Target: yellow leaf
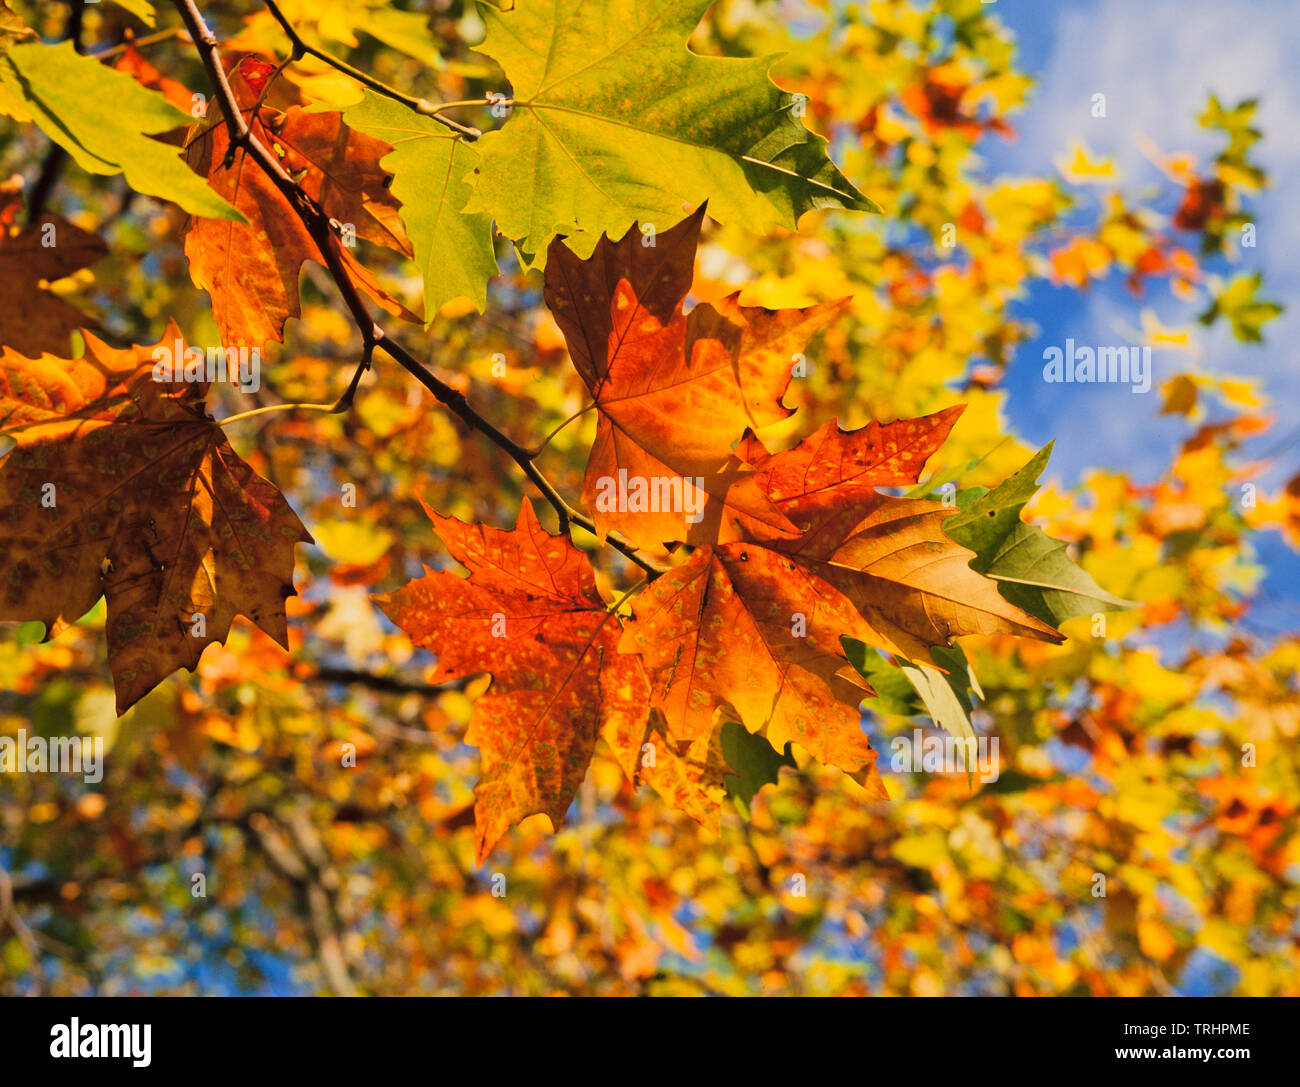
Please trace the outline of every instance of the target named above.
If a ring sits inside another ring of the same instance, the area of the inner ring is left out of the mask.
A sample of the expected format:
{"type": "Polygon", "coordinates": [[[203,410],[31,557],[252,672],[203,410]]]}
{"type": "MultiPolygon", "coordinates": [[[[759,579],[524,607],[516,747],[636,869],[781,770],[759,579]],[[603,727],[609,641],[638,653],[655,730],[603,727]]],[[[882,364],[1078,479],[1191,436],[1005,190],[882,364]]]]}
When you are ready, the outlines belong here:
{"type": "Polygon", "coordinates": [[[1097,184],[1118,181],[1118,174],[1113,160],[1106,158],[1093,158],[1085,144],[1077,142],[1072,145],[1072,153],[1068,156],[1062,154],[1054,157],[1053,162],[1064,178],[1072,184],[1097,184]]]}

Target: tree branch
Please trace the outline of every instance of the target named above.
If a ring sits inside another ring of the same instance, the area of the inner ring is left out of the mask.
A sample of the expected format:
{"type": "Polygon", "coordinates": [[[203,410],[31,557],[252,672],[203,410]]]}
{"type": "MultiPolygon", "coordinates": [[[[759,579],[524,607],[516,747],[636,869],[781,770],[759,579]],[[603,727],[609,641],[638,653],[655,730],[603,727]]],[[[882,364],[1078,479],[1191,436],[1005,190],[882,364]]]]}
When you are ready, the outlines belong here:
{"type": "MultiPolygon", "coordinates": [[[[68,154],[63,147],[51,141],[36,181],[30,191],[27,207],[27,223],[32,224],[37,222],[68,158],[68,154]]],[[[72,0],[64,33],[64,39],[71,42],[77,53],[83,53],[82,35],[85,0],[72,0]]]]}
{"type": "Polygon", "coordinates": [[[355,669],[335,667],[319,667],[301,676],[304,681],[362,686],[378,692],[400,694],[439,694],[462,689],[468,684],[469,679],[460,679],[441,684],[433,684],[403,680],[397,677],[378,674],[355,669]]]}
{"type": "MultiPolygon", "coordinates": [[[[570,506],[535,464],[533,454],[510,438],[471,406],[464,395],[438,378],[374,322],[343,264],[337,246],[337,224],[294,182],[271,152],[254,136],[238,104],[218,55],[219,43],[192,0],[173,0],[194,42],[221,108],[231,147],[243,149],[276,185],[304,224],[320,252],[342,298],[363,336],[363,361],[340,405],[346,407],[376,346],[383,349],[471,429],[480,432],[505,452],[519,467],[557,513],[560,532],[567,535],[575,524],[598,536],[593,520],[570,506]]],[[[607,536],[606,542],[653,578],[664,571],[639,556],[637,549],[617,537],[607,536]]]]}
{"type": "Polygon", "coordinates": [[[292,812],[279,819],[263,812],[254,812],[232,822],[249,841],[261,851],[277,874],[293,888],[304,908],[316,956],[327,984],[337,996],[357,995],[345,950],[346,909],[341,903],[341,882],[304,812],[292,812]]]}
{"type": "Polygon", "coordinates": [[[45,976],[41,960],[41,952],[35,935],[21,916],[14,904],[14,885],[8,870],[0,864],[0,931],[6,928],[12,931],[24,949],[29,960],[32,977],[32,992],[37,996],[44,990],[45,976]]]}
{"type": "Polygon", "coordinates": [[[472,142],[481,136],[481,131],[473,126],[464,125],[442,116],[441,111],[452,106],[467,105],[472,103],[464,102],[438,104],[404,94],[347,63],[305,42],[279,9],[274,0],[264,0],[265,6],[292,43],[294,60],[300,59],[304,55],[309,55],[335,68],[380,94],[404,105],[416,113],[427,116],[456,132],[466,140],[472,142]]]}

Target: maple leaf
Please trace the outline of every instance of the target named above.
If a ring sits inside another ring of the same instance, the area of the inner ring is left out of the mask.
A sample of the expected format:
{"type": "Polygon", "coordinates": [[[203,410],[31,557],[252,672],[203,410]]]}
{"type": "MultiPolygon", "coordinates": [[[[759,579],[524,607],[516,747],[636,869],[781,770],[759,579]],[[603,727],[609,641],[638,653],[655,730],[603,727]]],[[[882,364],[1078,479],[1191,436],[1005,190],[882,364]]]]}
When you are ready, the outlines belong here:
{"type": "MultiPolygon", "coordinates": [[[[207,383],[153,381],[155,347],[115,350],[86,332],[86,352],[80,359],[28,358],[6,349],[0,357],[0,435],[10,435],[17,444],[0,462],[0,620],[41,621],[51,637],[86,613],[101,595],[106,599],[108,655],[121,714],[178,667],[193,669],[207,644],[224,640],[237,613],[245,615],[282,646],[288,646],[284,599],[292,594],[293,546],[312,539],[278,491],[233,452],[222,429],[204,412],[207,383]]],[[[159,347],[186,350],[171,322],[159,347]]]]}
{"type": "Polygon", "coordinates": [[[0,337],[4,345],[23,353],[67,352],[73,330],[93,323],[81,311],[48,289],[49,282],[63,278],[92,265],[108,253],[107,246],[97,235],[77,227],[61,217],[47,213],[21,230],[0,228],[0,277],[6,288],[0,296],[0,337]]]}
{"type": "Polygon", "coordinates": [[[798,98],[779,89],[766,74],[774,58],[716,58],[693,53],[685,45],[713,0],[666,0],[650,5],[633,0],[574,3],[557,0],[521,0],[508,11],[480,7],[487,33],[479,50],[500,62],[513,89],[513,110],[505,127],[479,140],[480,165],[468,211],[491,215],[528,258],[543,253],[555,234],[568,235],[581,256],[589,255],[602,233],[617,231],[630,221],[673,222],[683,206],[711,200],[719,219],[757,229],[774,222],[793,230],[804,211],[822,207],[879,210],[850,184],[827,157],[825,139],[808,131],[799,120],[798,98]]]}
{"type": "Polygon", "coordinates": [[[925,500],[880,496],[866,510],[861,503],[812,518],[805,536],[790,542],[775,541],[772,546],[848,596],[871,630],[867,636],[845,630],[848,635],[915,661],[926,662],[931,646],[948,646],[960,635],[1004,633],[1062,642],[1059,632],[1007,601],[998,591],[997,583],[969,568],[975,553],[951,540],[942,530],[943,521],[957,512],[954,508],[925,500]]]}
{"type": "Polygon", "coordinates": [[[735,295],[682,312],[704,211],[703,207],[646,247],[635,225],[618,243],[604,237],[587,263],[557,241],[548,255],[544,294],[599,411],[598,429],[584,478],[583,495],[601,535],[617,530],[638,546],[650,547],[673,540],[696,545],[750,538],[778,538],[798,533],[757,485],[754,471],[732,449],[748,429],[785,419],[792,412],[780,402],[792,376],[792,360],[811,336],[843,309],[843,302],[776,311],[739,305],[735,295]]]}
{"type": "Polygon", "coordinates": [[[833,419],[790,450],[772,456],[752,432],[746,434],[736,452],[755,468],[757,483],[779,508],[791,515],[865,500],[874,501],[877,487],[915,483],[927,459],[940,448],[965,407],[957,405],[923,418],[898,420],[885,424],[874,421],[857,430],[843,431],[833,419]]]}
{"type": "Polygon", "coordinates": [[[113,67],[118,71],[128,74],[144,87],[162,93],[168,102],[187,113],[193,109],[195,100],[191,91],[183,84],[164,75],[140,53],[141,52],[128,40],[121,55],[114,63],[113,67]]]}
{"type": "Polygon", "coordinates": [[[994,583],[968,567],[974,553],[954,543],[942,531],[942,521],[958,511],[940,504],[879,494],[875,486],[915,483],[928,457],[941,445],[962,409],[954,407],[930,416],[842,432],[832,421],[790,451],[770,455],[750,433],[738,448],[755,466],[757,484],[802,533],[794,538],[737,542],[703,548],[652,584],[634,606],[636,617],[621,639],[620,651],[641,654],[651,678],[654,705],[664,713],[671,736],[691,740],[713,729],[720,711],[734,713],[750,732],[763,732],[778,752],[786,742],[798,743],[819,761],[837,766],[882,796],[871,749],[860,728],[859,703],[868,692],[851,667],[842,638],[863,642],[914,660],[927,660],[931,647],[948,646],[961,634],[1005,632],[1060,641],[1057,632],[1003,599],[994,583]]]}
{"type": "MultiPolygon", "coordinates": [[[[225,164],[230,139],[217,111],[213,110],[189,146],[188,162],[244,215],[245,223],[191,217],[185,233],[185,249],[194,283],[211,294],[214,317],[225,345],[260,346],[269,340],[282,340],[285,321],[302,313],[298,287],[300,269],[308,259],[324,265],[325,259],[290,202],[243,149],[236,149],[232,163],[225,164]]],[[[399,202],[387,189],[389,176],[377,163],[392,150],[390,144],[344,126],[339,112],[309,112],[294,104],[283,112],[264,106],[248,122],[253,136],[279,158],[281,166],[330,217],[355,229],[355,235],[410,257],[413,253],[398,215],[399,202]]],[[[242,111],[252,111],[273,69],[264,60],[246,55],[231,67],[228,80],[242,111]]],[[[340,256],[352,281],[388,312],[418,321],[385,291],[374,276],[342,246],[340,256]]]]}
{"type": "Polygon", "coordinates": [[[394,592],[374,597],[389,618],[419,646],[438,654],[432,682],[490,672],[492,688],[476,700],[465,742],[481,749],[481,779],[475,791],[475,822],[480,865],[508,828],[532,813],[545,813],[558,828],[585,774],[600,736],[635,784],[647,782],[676,807],[717,830],[725,768],[707,742],[680,753],[666,741],[658,743],[650,715],[648,680],[639,658],[617,652],[622,623],[600,597],[589,559],[565,537],[546,533],[526,498],[513,530],[466,524],[425,508],[439,537],[469,573],[468,579],[446,571],[431,571],[394,592]]]}
{"type": "Polygon", "coordinates": [[[1037,479],[1046,467],[1053,444],[1047,444],[1028,463],[989,492],[980,487],[957,495],[960,512],[944,521],[943,532],[979,556],[972,564],[977,571],[999,582],[1002,595],[1031,614],[1058,624],[1082,615],[1124,610],[1137,605],[1107,593],[1083,570],[1069,560],[1066,542],[1049,537],[1042,529],[1021,520],[1021,512],[1038,489],[1037,479]]]}
{"type": "Polygon", "coordinates": [[[922,418],[876,423],[846,433],[830,422],[790,450],[772,455],[750,433],[737,449],[754,466],[759,483],[777,507],[803,531],[797,539],[773,541],[771,546],[846,593],[873,632],[861,640],[914,660],[927,661],[930,647],[950,644],[951,637],[972,633],[1008,633],[1061,641],[1055,630],[1003,599],[994,582],[968,566],[976,553],[952,541],[941,526],[960,511],[940,503],[880,495],[876,487],[916,483],[927,459],[941,446],[965,406],[956,406],[922,418]]]}
{"type": "MultiPolygon", "coordinates": [[[[720,729],[680,746],[665,734],[658,714],[651,714],[648,728],[645,713],[609,715],[601,734],[609,751],[634,786],[644,783],[650,786],[672,807],[683,812],[716,835],[720,830],[722,805],[726,795],[725,779],[732,771],[723,752],[720,729]]],[[[651,694],[643,663],[634,654],[621,654],[621,660],[635,662],[634,691],[640,707],[648,707],[651,694]]]]}
{"type": "Polygon", "coordinates": [[[50,139],[64,149],[80,168],[97,175],[121,174],[134,190],[174,202],[192,214],[237,219],[240,213],[188,168],[175,147],[151,137],[191,124],[193,117],[172,105],[163,95],[140,84],[130,75],[103,64],[98,58],[79,53],[70,40],[47,46],[39,41],[10,45],[0,33],[0,110],[22,121],[34,121],[50,139]]]}
{"type": "Polygon", "coordinates": [[[433,682],[487,672],[493,674],[493,687],[476,701],[465,741],[481,749],[482,774],[474,795],[479,864],[509,827],[532,813],[545,812],[557,828],[587,771],[604,715],[646,714],[644,698],[640,701],[635,666],[629,668],[613,650],[619,626],[599,596],[588,559],[565,538],[548,535],[525,498],[514,530],[468,525],[426,509],[441,540],[470,573],[467,579],[446,571],[431,571],[399,590],[375,598],[390,619],[407,633],[415,645],[433,650],[438,656],[433,682]],[[608,657],[615,670],[602,688],[604,661],[608,657]]]}
{"type": "Polygon", "coordinates": [[[344,121],[351,127],[386,140],[393,148],[381,163],[393,172],[392,194],[401,201],[401,216],[414,250],[414,258],[424,282],[425,324],[431,324],[443,303],[462,296],[470,298],[481,313],[486,307],[486,282],[497,273],[491,217],[460,212],[471,191],[468,181],[478,157],[469,142],[393,100],[368,91],[361,102],[344,110],[344,121]]]}
{"type": "Polygon", "coordinates": [[[649,586],[635,604],[636,618],[623,635],[620,650],[641,655],[652,678],[654,704],[664,712],[672,736],[691,741],[714,731],[717,710],[728,707],[752,733],[762,730],[778,752],[789,742],[798,743],[820,762],[838,767],[879,795],[885,795],[874,766],[875,754],[860,727],[858,705],[866,690],[857,682],[838,639],[862,627],[849,601],[831,586],[818,583],[787,557],[749,543],[735,543],[701,549],[649,586]]]}

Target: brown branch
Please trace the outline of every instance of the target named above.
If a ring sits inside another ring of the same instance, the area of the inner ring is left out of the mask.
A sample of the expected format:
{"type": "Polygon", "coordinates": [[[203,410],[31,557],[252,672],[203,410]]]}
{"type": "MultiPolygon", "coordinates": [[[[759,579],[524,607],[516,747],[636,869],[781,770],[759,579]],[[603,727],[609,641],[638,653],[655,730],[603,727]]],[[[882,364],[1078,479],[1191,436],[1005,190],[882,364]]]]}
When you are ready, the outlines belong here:
{"type": "Polygon", "coordinates": [[[345,953],[344,921],[348,912],[341,902],[341,882],[304,814],[294,812],[278,820],[264,812],[256,811],[232,822],[266,858],[270,865],[294,890],[305,908],[311,937],[326,982],[337,996],[357,995],[345,953]]]}
{"type": "Polygon", "coordinates": [[[469,683],[469,679],[461,679],[442,684],[432,684],[409,681],[395,677],[377,674],[354,669],[330,667],[320,667],[300,677],[307,682],[336,683],[361,686],[384,693],[405,694],[438,694],[462,689],[469,683]]]}
{"type": "MultiPolygon", "coordinates": [[[[473,408],[462,393],[446,384],[374,322],[342,262],[338,248],[337,223],[293,181],[272,153],[254,136],[240,108],[218,56],[219,43],[192,0],[173,0],[201,57],[204,68],[220,103],[232,150],[241,149],[254,160],[285,197],[313,239],[344,302],[361,332],[364,344],[361,365],[343,399],[354,393],[362,371],[368,367],[373,349],[379,346],[471,429],[479,432],[505,452],[519,467],[557,513],[560,533],[568,534],[573,523],[597,535],[593,520],[571,507],[534,463],[534,456],[473,408]]],[[[664,571],[640,557],[636,548],[617,537],[608,536],[605,541],[653,578],[664,571]]]]}
{"type": "Polygon", "coordinates": [[[14,885],[8,870],[0,864],[0,930],[6,927],[11,930],[24,949],[31,964],[32,984],[33,995],[40,995],[45,987],[45,976],[41,961],[41,953],[36,936],[17,910],[14,903],[14,885]]]}
{"type": "MultiPolygon", "coordinates": [[[[62,146],[52,142],[42,162],[39,174],[30,192],[26,211],[28,224],[34,224],[39,220],[69,156],[62,146]]],[[[84,52],[82,37],[85,0],[73,0],[64,29],[64,39],[71,42],[77,53],[84,52]]]]}

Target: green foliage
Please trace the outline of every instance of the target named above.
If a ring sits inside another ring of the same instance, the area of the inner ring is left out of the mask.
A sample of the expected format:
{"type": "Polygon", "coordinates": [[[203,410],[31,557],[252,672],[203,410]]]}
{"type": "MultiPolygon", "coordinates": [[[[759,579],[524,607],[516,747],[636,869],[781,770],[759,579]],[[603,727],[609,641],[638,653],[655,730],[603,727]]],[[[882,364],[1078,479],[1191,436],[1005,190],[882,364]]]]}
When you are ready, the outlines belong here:
{"type": "Polygon", "coordinates": [[[162,94],[143,87],[129,76],[109,68],[92,57],[78,55],[70,41],[51,46],[34,43],[13,45],[0,59],[0,80],[11,94],[20,99],[41,129],[88,173],[106,175],[122,173],[135,191],[173,201],[194,215],[240,221],[244,218],[187,166],[174,148],[149,137],[191,124],[193,119],[166,101],[162,94]]]}
{"type": "Polygon", "coordinates": [[[992,490],[974,487],[958,493],[959,513],[945,520],[943,529],[952,539],[977,553],[971,567],[998,581],[1000,591],[1010,601],[1041,620],[1058,624],[1081,615],[1122,610],[1134,606],[1100,588],[1091,576],[1070,559],[1065,542],[1050,538],[1040,527],[1022,521],[1020,512],[1038,490],[1037,480],[1046,466],[1051,450],[1050,442],[1019,470],[992,490]]]}
{"type": "Polygon", "coordinates": [[[1209,308],[1199,316],[1200,323],[1207,326],[1211,325],[1220,317],[1224,317],[1230,324],[1234,337],[1241,342],[1262,342],[1262,326],[1283,313],[1283,307],[1276,302],[1258,298],[1262,283],[1262,273],[1235,275],[1224,290],[1215,297],[1209,308]]]}
{"type": "Polygon", "coordinates": [[[801,213],[815,207],[875,209],[825,156],[826,140],[807,131],[792,114],[796,98],[779,90],[767,76],[770,60],[701,57],[684,44],[712,0],[669,0],[651,5],[632,0],[568,2],[561,0],[521,0],[510,12],[481,7],[488,31],[480,50],[500,62],[513,88],[513,113],[504,128],[484,136],[475,193],[466,210],[490,214],[526,257],[540,262],[551,239],[559,234],[579,257],[589,256],[603,232],[619,238],[633,221],[666,227],[680,220],[682,208],[708,201],[712,217],[757,231],[773,223],[794,228],[801,213]]]}
{"type": "Polygon", "coordinates": [[[725,722],[721,730],[721,744],[724,757],[732,772],[724,776],[727,790],[744,817],[749,818],[749,807],[755,796],[764,785],[777,783],[781,766],[796,768],[789,742],[785,746],[784,752],[779,754],[763,736],[751,733],[737,722],[725,722]]]}
{"type": "Polygon", "coordinates": [[[865,702],[865,707],[879,714],[906,717],[927,717],[954,736],[972,738],[975,734],[970,719],[972,707],[971,692],[983,696],[960,646],[932,648],[931,655],[938,668],[928,664],[903,661],[892,662],[874,648],[853,639],[845,638],[844,643],[850,662],[871,685],[876,694],[865,702]]]}
{"type": "Polygon", "coordinates": [[[344,123],[391,143],[394,150],[380,161],[394,176],[391,192],[402,202],[401,217],[415,252],[415,260],[424,282],[425,325],[432,324],[442,303],[461,296],[470,297],[480,312],[485,308],[487,281],[498,272],[493,248],[491,216],[460,211],[472,192],[467,180],[475,169],[479,157],[475,149],[452,132],[391,99],[369,92],[361,102],[344,110],[344,123]]]}

